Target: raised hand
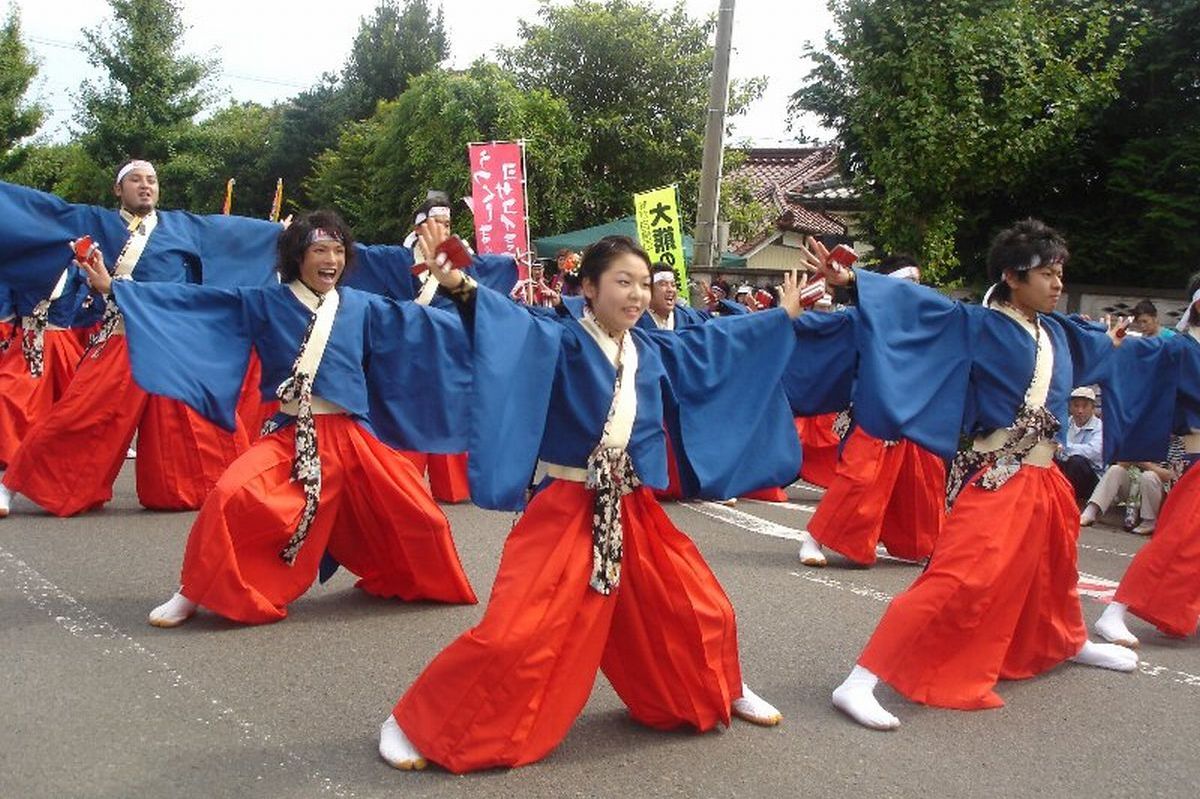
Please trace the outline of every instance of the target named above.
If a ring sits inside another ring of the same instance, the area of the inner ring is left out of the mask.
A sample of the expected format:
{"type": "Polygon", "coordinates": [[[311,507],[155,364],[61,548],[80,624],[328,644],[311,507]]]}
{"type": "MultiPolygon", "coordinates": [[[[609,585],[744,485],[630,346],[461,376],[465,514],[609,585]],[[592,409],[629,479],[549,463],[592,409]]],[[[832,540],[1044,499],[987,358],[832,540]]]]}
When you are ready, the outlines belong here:
{"type": "Polygon", "coordinates": [[[1133,316],[1113,316],[1107,315],[1102,318],[1102,323],[1106,326],[1108,335],[1113,342],[1114,346],[1120,346],[1123,342],[1128,332],[1128,329],[1133,320],[1133,316]]]}
{"type": "Polygon", "coordinates": [[[852,279],[852,272],[839,266],[830,260],[828,248],[814,237],[809,236],[807,240],[807,247],[801,247],[801,256],[805,266],[822,275],[830,286],[844,286],[850,283],[852,279]]]}
{"type": "Polygon", "coordinates": [[[449,289],[459,288],[465,277],[460,271],[452,269],[447,257],[443,254],[438,253],[438,249],[450,236],[444,226],[425,221],[414,228],[426,258],[425,264],[431,275],[443,286],[449,289]]]}
{"type": "Polygon", "coordinates": [[[784,274],[782,289],[781,305],[791,318],[796,318],[802,312],[801,294],[808,281],[808,273],[799,273],[795,270],[784,274]]]}

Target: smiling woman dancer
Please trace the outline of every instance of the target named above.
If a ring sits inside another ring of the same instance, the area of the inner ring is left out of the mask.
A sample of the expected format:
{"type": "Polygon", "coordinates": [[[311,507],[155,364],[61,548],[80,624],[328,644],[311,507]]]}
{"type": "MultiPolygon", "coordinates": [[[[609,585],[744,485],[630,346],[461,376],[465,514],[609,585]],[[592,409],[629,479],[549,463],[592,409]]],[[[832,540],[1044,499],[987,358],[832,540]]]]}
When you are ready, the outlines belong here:
{"type": "Polygon", "coordinates": [[[466,363],[452,357],[468,346],[454,313],[401,303],[339,286],[354,248],[349,230],[335,213],[315,212],[299,219],[278,237],[279,284],[265,289],[228,290],[111,280],[100,257],[83,265],[94,288],[114,297],[124,316],[134,377],[145,390],[179,399],[220,425],[231,427],[251,345],[262,359],[262,391],[283,401],[274,429],[234,462],[205,501],[188,537],[179,592],[150,613],[150,624],[166,628],[184,623],[200,606],[241,623],[264,623],[285,618],[287,605],[312,584],[325,555],[359,576],[358,587],[375,596],[472,604],[476,599],[459,562],[446,518],[429,495],[411,462],[384,444],[427,451],[461,451],[464,437],[454,433],[470,381],[466,363]],[[451,352],[434,363],[413,353],[451,352]],[[444,399],[434,408],[427,399],[431,394],[444,399]]]}
{"type": "MultiPolygon", "coordinates": [[[[538,457],[547,463],[549,477],[507,539],[488,607],[481,622],[440,653],[406,692],[381,727],[380,755],[397,769],[424,769],[427,759],[455,772],[527,764],[542,758],[562,740],[590,694],[598,669],[603,671],[636,720],[661,730],[685,726],[704,732],[736,715],[760,725],[776,725],[782,716],[742,683],[733,608],[697,549],[656,504],[648,487],[666,485],[664,418],[680,432],[685,457],[705,490],[726,496],[792,479],[799,460],[797,439],[780,434],[793,424],[779,382],[795,340],[790,318],[799,312],[799,288],[793,275],[786,280],[785,310],[779,309],[665,333],[633,329],[650,299],[650,264],[645,252],[627,237],[612,236],[589,247],[580,270],[587,305],[582,318],[518,305],[434,261],[429,264],[443,288],[455,298],[473,344],[474,387],[470,436],[472,492],[477,505],[519,508],[538,457]],[[713,422],[736,409],[747,418],[763,420],[763,440],[747,440],[713,422]]],[[[436,252],[438,234],[426,226],[426,252],[436,252]]]]}

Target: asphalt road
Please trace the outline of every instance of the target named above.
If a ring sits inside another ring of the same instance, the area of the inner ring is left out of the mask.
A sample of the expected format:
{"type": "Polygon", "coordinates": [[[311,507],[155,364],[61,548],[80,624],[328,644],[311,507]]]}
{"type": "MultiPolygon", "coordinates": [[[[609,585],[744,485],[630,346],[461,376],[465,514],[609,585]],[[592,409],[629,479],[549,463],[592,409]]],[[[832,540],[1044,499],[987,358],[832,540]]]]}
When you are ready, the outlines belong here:
{"type": "MultiPolygon", "coordinates": [[[[793,486],[791,507],[743,501],[734,510],[710,504],[669,505],[669,514],[695,539],[738,608],[744,674],[751,686],[782,709],[781,727],[763,730],[743,723],[706,735],[652,732],[631,722],[603,678],[565,742],[543,762],[521,769],[455,776],[435,768],[419,774],[395,772],[376,757],[377,728],[402,690],[441,647],[477,620],[483,608],[385,602],[358,593],[344,572],[295,603],[287,620],[273,625],[245,628],[203,613],[184,628],[164,632],[146,625],[146,613],[173,592],[191,514],[157,514],[137,508],[128,463],[108,510],[69,520],[52,519],[19,499],[0,534],[0,799],[20,797],[590,797],[1132,797],[1200,797],[1200,639],[1170,640],[1136,621],[1145,661],[1135,674],[1117,674],[1068,664],[1035,680],[1001,685],[1004,709],[961,713],[912,705],[884,688],[879,696],[904,722],[898,733],[867,732],[844,719],[829,704],[829,693],[846,673],[890,598],[915,579],[918,567],[884,559],[872,570],[850,569],[835,561],[824,571],[800,567],[792,538],[804,525],[816,493],[793,486]]],[[[1100,526],[1083,532],[1079,562],[1086,617],[1093,622],[1143,539],[1100,526]]],[[[461,555],[478,593],[486,597],[512,516],[455,505],[447,508],[461,555]]]]}

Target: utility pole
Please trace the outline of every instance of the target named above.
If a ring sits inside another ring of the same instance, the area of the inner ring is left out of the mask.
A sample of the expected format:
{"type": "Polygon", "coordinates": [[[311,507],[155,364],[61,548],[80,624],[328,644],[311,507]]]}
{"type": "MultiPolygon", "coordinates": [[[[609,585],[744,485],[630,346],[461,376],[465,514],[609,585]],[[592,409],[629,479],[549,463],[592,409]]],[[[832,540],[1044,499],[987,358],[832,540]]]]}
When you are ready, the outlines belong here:
{"type": "Polygon", "coordinates": [[[720,0],[717,30],[706,122],[693,261],[693,268],[711,268],[715,260],[714,251],[719,194],[723,157],[723,145],[729,89],[729,69],[735,0],[720,0]]]}

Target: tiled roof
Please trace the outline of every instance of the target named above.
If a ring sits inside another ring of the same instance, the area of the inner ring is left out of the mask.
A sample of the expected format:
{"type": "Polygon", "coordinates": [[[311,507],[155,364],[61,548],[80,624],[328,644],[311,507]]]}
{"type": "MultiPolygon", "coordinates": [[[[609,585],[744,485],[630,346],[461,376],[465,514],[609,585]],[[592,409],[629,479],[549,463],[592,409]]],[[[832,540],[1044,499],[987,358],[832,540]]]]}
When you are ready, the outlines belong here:
{"type": "Polygon", "coordinates": [[[753,184],[754,198],[774,208],[778,214],[774,227],[747,241],[730,242],[730,250],[739,254],[747,253],[774,236],[779,230],[799,233],[845,235],[847,231],[846,223],[834,215],[808,207],[802,199],[809,187],[834,188],[840,183],[836,149],[832,147],[810,147],[802,148],[748,149],[746,162],[730,173],[730,177],[746,177],[753,184]]]}

